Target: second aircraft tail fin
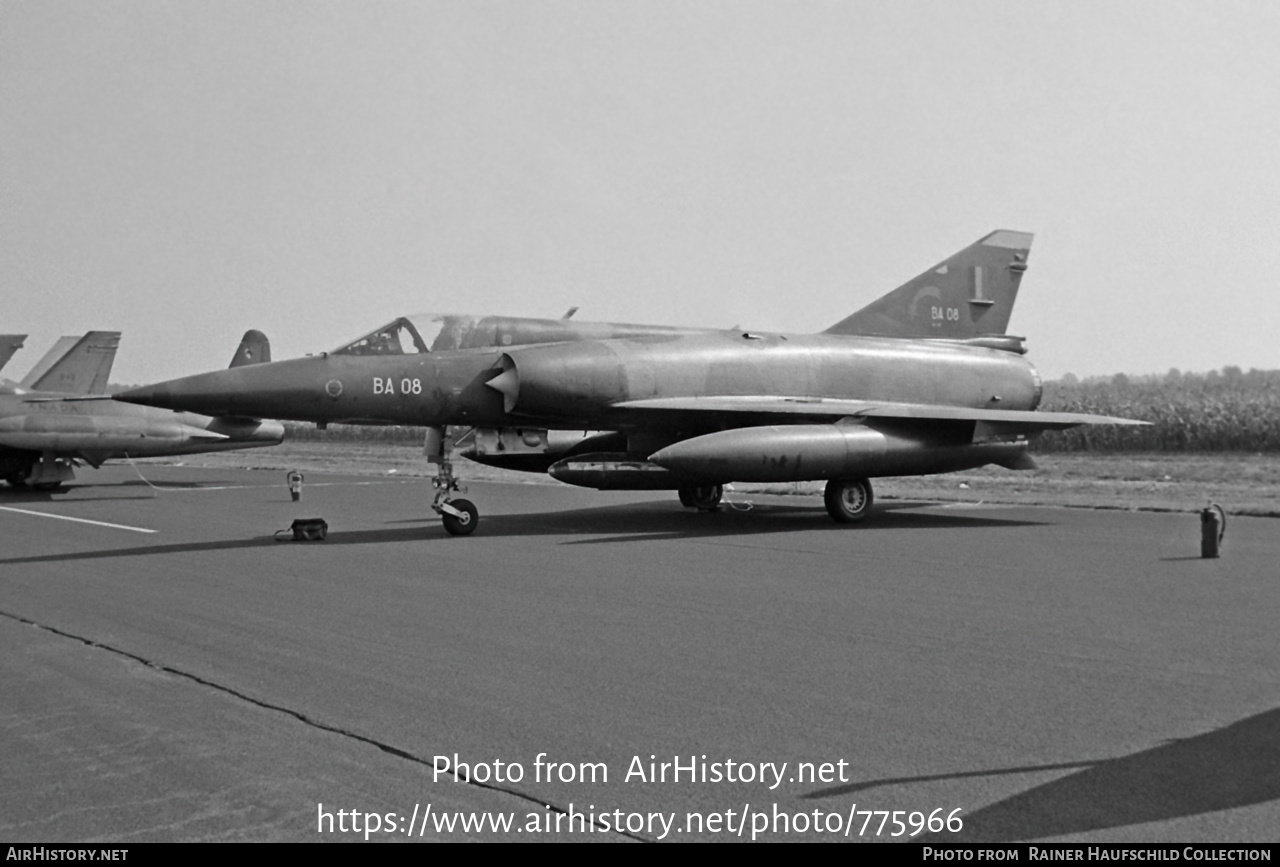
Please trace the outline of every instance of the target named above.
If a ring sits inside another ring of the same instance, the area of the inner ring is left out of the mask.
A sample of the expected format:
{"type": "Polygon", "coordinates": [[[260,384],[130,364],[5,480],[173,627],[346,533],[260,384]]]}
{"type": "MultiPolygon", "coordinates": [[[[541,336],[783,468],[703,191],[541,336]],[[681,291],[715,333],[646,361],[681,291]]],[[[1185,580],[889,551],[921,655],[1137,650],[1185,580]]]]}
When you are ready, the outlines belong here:
{"type": "Polygon", "coordinates": [[[25,339],[28,336],[24,334],[6,334],[0,336],[0,369],[4,366],[17,351],[23,347],[25,339]]]}
{"type": "Polygon", "coordinates": [[[121,334],[117,331],[89,331],[82,337],[69,336],[61,338],[22,381],[20,385],[30,390],[62,392],[72,394],[103,394],[106,390],[121,334]]]}
{"type": "Polygon", "coordinates": [[[233,368],[247,365],[271,362],[271,356],[270,344],[266,335],[254,328],[245,333],[228,367],[233,368]]]}
{"type": "Polygon", "coordinates": [[[896,337],[961,339],[1005,334],[1033,238],[1029,233],[999,229],[827,329],[824,333],[844,335],[876,335],[896,337]]]}

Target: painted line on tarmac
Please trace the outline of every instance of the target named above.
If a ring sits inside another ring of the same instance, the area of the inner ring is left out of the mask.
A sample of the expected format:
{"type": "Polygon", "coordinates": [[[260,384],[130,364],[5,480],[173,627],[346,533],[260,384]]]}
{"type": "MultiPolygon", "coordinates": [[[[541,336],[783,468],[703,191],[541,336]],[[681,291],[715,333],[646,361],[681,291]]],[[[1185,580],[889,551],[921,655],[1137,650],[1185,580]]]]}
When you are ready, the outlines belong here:
{"type": "MultiPolygon", "coordinates": [[[[198,486],[192,487],[180,486],[168,487],[162,482],[155,486],[159,491],[171,493],[230,490],[240,490],[283,487],[275,484],[255,485],[198,486]]],[[[388,484],[402,484],[414,481],[430,481],[425,477],[420,478],[356,482],[318,482],[305,484],[305,489],[336,486],[366,486],[388,484]]]]}
{"type": "Polygon", "coordinates": [[[157,533],[157,530],[130,526],[73,517],[11,507],[4,507],[0,506],[0,510],[82,523],[143,533],[157,533]]]}

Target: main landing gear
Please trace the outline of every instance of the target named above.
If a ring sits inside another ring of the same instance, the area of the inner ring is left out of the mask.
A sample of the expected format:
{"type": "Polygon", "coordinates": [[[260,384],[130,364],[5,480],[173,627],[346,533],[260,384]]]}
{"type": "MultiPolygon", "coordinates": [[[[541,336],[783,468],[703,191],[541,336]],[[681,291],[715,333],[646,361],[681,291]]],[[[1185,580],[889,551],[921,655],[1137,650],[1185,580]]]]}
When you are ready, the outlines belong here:
{"type": "MultiPolygon", "coordinates": [[[[827,482],[824,494],[826,508],[832,519],[839,523],[857,523],[865,519],[869,513],[875,498],[870,481],[864,478],[834,479],[827,482]]],[[[704,486],[686,486],[678,489],[679,500],[683,506],[704,511],[719,511],[724,489],[721,485],[704,486]]]]}
{"type": "Polygon", "coordinates": [[[46,452],[37,460],[24,460],[20,458],[0,461],[0,475],[12,488],[45,492],[62,491],[65,482],[72,481],[75,477],[72,459],[58,459],[53,452],[46,452]]]}
{"type": "Polygon", "coordinates": [[[830,516],[838,523],[854,523],[862,521],[869,512],[873,502],[873,492],[869,479],[854,478],[856,479],[833,479],[827,482],[824,494],[825,505],[830,516]]]}
{"type": "Polygon", "coordinates": [[[679,500],[683,506],[701,511],[717,511],[723,496],[723,486],[718,484],[706,486],[686,486],[678,489],[679,500]]]}
{"type": "Polygon", "coordinates": [[[428,428],[424,448],[429,462],[437,465],[437,472],[433,479],[433,486],[437,490],[431,508],[441,516],[444,529],[451,535],[458,536],[469,535],[476,529],[479,519],[478,508],[470,501],[462,498],[454,499],[453,493],[466,493],[466,488],[460,485],[454,475],[451,457],[453,442],[442,428],[428,428]]]}

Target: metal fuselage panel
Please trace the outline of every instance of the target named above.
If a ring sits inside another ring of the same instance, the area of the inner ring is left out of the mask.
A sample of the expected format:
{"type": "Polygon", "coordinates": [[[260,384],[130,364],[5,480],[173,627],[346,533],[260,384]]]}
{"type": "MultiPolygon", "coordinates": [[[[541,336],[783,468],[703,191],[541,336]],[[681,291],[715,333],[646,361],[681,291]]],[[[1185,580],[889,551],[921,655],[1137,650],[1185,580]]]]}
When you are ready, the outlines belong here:
{"type": "Polygon", "coordinates": [[[488,350],[373,356],[342,355],[316,356],[213,372],[169,381],[117,395],[122,399],[177,410],[200,411],[208,414],[285,419],[322,423],[335,422],[426,425],[463,424],[497,424],[504,419],[501,394],[484,386],[486,381],[499,373],[501,350],[488,350]]]}
{"type": "Polygon", "coordinates": [[[973,408],[1033,409],[1037,399],[1034,370],[1022,357],[990,349],[902,339],[814,335],[793,337],[720,333],[669,340],[617,341],[511,350],[508,354],[518,381],[512,408],[514,415],[558,415],[601,427],[625,426],[633,411],[611,409],[615,403],[655,398],[764,395],[946,405],[973,408]]]}
{"type": "MultiPolygon", "coordinates": [[[[537,346],[380,356],[331,355],[249,366],[179,379],[126,393],[123,397],[152,405],[213,414],[328,422],[620,430],[666,425],[685,426],[678,413],[659,416],[614,406],[620,402],[650,398],[749,395],[852,399],[984,408],[1032,409],[1036,399],[1033,367],[1020,356],[995,350],[929,341],[825,335],[745,337],[736,331],[707,334],[578,342],[537,346]]],[[[703,430],[753,423],[746,417],[725,413],[710,423],[704,412],[693,420],[703,430]]]]}

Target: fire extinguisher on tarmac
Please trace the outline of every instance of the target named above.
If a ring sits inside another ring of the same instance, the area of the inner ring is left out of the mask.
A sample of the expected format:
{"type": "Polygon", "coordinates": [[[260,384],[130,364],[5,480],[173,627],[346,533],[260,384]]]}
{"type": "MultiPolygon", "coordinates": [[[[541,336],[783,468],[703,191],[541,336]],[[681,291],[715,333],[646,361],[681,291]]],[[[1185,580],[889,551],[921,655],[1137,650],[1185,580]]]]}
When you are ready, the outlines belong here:
{"type": "Polygon", "coordinates": [[[1225,534],[1226,518],[1225,510],[1219,505],[1211,502],[1200,514],[1201,520],[1201,558],[1218,558],[1223,538],[1225,534]]]}
{"type": "Polygon", "coordinates": [[[289,490],[293,501],[299,501],[301,496],[301,490],[303,479],[303,474],[296,470],[289,471],[286,477],[289,490]]]}

